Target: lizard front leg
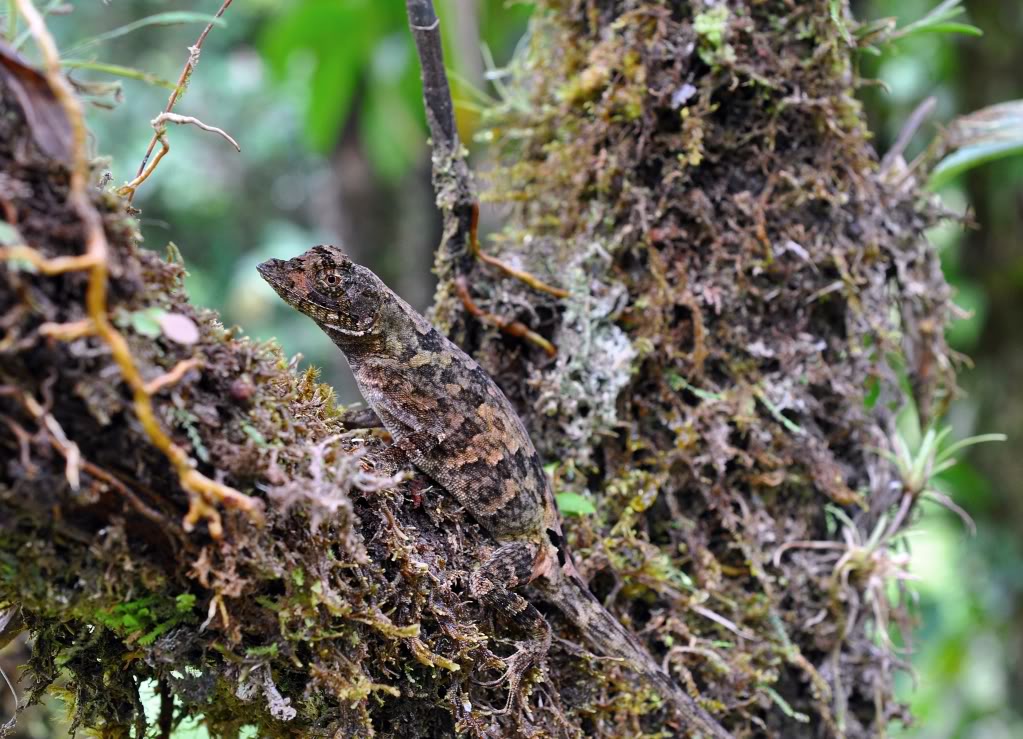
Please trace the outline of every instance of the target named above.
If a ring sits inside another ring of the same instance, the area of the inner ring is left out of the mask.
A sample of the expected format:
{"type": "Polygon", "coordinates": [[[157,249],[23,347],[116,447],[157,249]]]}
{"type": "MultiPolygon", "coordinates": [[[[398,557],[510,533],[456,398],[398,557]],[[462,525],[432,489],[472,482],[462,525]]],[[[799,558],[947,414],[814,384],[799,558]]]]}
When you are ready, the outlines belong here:
{"type": "Polygon", "coordinates": [[[529,581],[537,554],[537,545],[528,542],[520,541],[502,544],[485,563],[471,573],[469,580],[470,595],[476,600],[497,611],[523,629],[529,634],[529,640],[506,660],[507,669],[506,676],[509,694],[506,705],[502,712],[508,711],[518,697],[518,692],[523,676],[535,664],[541,664],[549,649],[551,642],[551,629],[542,615],[532,604],[510,589],[524,585],[529,581]]]}

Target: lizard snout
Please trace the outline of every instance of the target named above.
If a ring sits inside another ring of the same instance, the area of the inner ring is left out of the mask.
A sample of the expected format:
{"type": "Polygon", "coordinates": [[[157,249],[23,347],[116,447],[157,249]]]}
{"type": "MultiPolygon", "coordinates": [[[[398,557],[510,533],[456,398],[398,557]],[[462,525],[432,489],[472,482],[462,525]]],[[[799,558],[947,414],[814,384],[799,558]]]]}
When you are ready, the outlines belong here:
{"type": "Polygon", "coordinates": [[[279,274],[281,270],[281,266],[284,264],[283,260],[273,258],[259,264],[257,267],[259,274],[265,279],[269,281],[279,274]]]}
{"type": "Polygon", "coordinates": [[[287,261],[274,258],[266,261],[258,265],[257,270],[262,278],[279,293],[285,287],[290,285],[291,281],[288,277],[287,261]]]}

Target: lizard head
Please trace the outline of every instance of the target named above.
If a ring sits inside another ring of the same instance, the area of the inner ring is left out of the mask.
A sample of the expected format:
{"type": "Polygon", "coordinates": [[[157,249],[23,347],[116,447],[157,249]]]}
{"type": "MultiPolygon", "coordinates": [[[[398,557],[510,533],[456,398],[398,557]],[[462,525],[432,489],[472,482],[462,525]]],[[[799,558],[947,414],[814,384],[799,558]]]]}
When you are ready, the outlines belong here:
{"type": "Polygon", "coordinates": [[[335,246],[319,245],[299,256],[289,260],[271,259],[257,266],[259,273],[288,304],[310,317],[329,332],[351,337],[361,337],[371,333],[386,297],[386,288],[370,270],[354,263],[335,246]]]}

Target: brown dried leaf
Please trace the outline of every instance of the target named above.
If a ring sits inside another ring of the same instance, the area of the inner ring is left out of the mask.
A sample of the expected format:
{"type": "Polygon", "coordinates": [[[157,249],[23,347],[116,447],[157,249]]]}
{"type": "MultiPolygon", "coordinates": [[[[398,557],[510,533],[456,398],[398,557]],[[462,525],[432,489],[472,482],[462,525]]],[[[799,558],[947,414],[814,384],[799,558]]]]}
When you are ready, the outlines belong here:
{"type": "Polygon", "coordinates": [[[71,126],[64,110],[50,86],[44,74],[32,66],[9,45],[0,40],[0,78],[14,94],[23,111],[34,141],[45,155],[66,164],[70,164],[71,126]]]}
{"type": "Polygon", "coordinates": [[[4,647],[25,629],[25,624],[22,618],[20,610],[17,606],[12,606],[0,612],[0,650],[4,647]]]}

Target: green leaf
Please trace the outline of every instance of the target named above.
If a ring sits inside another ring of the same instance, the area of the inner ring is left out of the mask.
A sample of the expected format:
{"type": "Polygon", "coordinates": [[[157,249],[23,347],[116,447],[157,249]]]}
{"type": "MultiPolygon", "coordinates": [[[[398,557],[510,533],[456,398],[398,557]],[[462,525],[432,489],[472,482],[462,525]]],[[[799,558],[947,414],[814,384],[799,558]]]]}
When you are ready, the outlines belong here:
{"type": "Polygon", "coordinates": [[[187,11],[169,11],[152,15],[80,41],[63,53],[71,54],[128,34],[145,27],[154,26],[179,25],[189,23],[200,23],[220,26],[224,25],[224,21],[212,15],[187,11]]]}
{"type": "Polygon", "coordinates": [[[842,3],[838,0],[829,0],[829,14],[832,21],[838,29],[844,41],[852,46],[853,42],[849,30],[843,18],[842,7],[842,3]]]}
{"type": "Polygon", "coordinates": [[[955,453],[967,447],[983,443],[998,442],[1004,442],[1008,439],[1007,435],[1000,433],[987,433],[969,437],[958,441],[950,445],[939,453],[936,457],[937,462],[950,459],[955,453]]]}
{"type": "Polygon", "coordinates": [[[562,492],[555,495],[558,507],[563,515],[588,515],[596,513],[596,509],[590,500],[578,493],[572,492],[562,492]]]}
{"type": "Polygon", "coordinates": [[[783,414],[780,408],[769,399],[764,391],[759,387],[754,390],[755,395],[774,418],[793,434],[802,435],[806,433],[801,427],[783,414]]]}
{"type": "Polygon", "coordinates": [[[311,2],[292,4],[269,25],[261,40],[263,55],[272,70],[290,88],[296,90],[305,109],[305,135],[313,148],[329,152],[355,109],[353,105],[358,96],[359,136],[376,173],[392,181],[399,180],[420,157],[425,139],[418,66],[407,30],[407,19],[401,3],[382,3],[375,0],[346,0],[342,2],[311,2]]]}
{"type": "Polygon", "coordinates": [[[881,384],[877,377],[870,377],[866,384],[866,389],[864,399],[864,407],[869,410],[874,407],[881,393],[881,384]]]}
{"type": "Polygon", "coordinates": [[[359,128],[367,155],[377,174],[391,182],[397,182],[418,158],[424,144],[424,137],[404,100],[393,89],[379,90],[367,97],[361,111],[359,128]]]}
{"type": "Polygon", "coordinates": [[[157,307],[149,307],[142,310],[133,312],[128,315],[129,322],[134,331],[140,335],[149,338],[155,338],[161,335],[162,331],[160,323],[160,318],[167,313],[164,309],[157,307]]]}
{"type": "Polygon", "coordinates": [[[959,33],[977,36],[984,35],[981,30],[971,25],[951,21],[966,12],[961,5],[961,0],[947,0],[937,6],[922,18],[892,32],[887,40],[892,41],[904,39],[920,33],[959,33]]]}
{"type": "Polygon", "coordinates": [[[692,385],[680,375],[672,370],[666,371],[666,378],[670,387],[676,392],[687,390],[702,400],[713,401],[718,401],[724,399],[724,395],[720,393],[716,393],[702,389],[692,385]]]}
{"type": "Polygon", "coordinates": [[[917,32],[942,33],[956,33],[973,36],[983,36],[983,32],[980,28],[968,24],[958,23],[938,23],[919,28],[917,32]]]}
{"type": "Polygon", "coordinates": [[[985,163],[1023,154],[1023,135],[1019,141],[1008,141],[984,143],[966,147],[948,156],[939,163],[932,172],[927,184],[927,188],[933,191],[940,189],[963,173],[985,163]]]}
{"type": "Polygon", "coordinates": [[[803,723],[810,723],[810,717],[804,713],[794,710],[784,699],[778,692],[768,685],[761,685],[760,687],[782,711],[784,714],[798,722],[803,723]]]}
{"type": "Polygon", "coordinates": [[[278,654],[278,645],[274,643],[269,645],[256,647],[251,647],[246,649],[246,656],[250,658],[259,658],[264,657],[275,658],[278,654]]]}
{"type": "Polygon", "coordinates": [[[963,173],[985,163],[1023,154],[1023,99],[995,105],[956,119],[949,128],[946,138],[948,145],[955,150],[934,167],[927,184],[928,189],[936,191],[963,173]]]}
{"type": "Polygon", "coordinates": [[[61,61],[64,68],[79,69],[84,69],[140,81],[156,86],[172,90],[176,89],[176,84],[172,82],[146,72],[129,67],[119,65],[83,60],[70,59],[61,61]]]}
{"type": "Polygon", "coordinates": [[[726,5],[719,5],[696,15],[693,21],[693,29],[699,38],[707,44],[711,49],[719,49],[723,42],[728,28],[729,10],[726,5]]]}
{"type": "Polygon", "coordinates": [[[374,41],[379,35],[377,15],[369,3],[352,0],[346,3],[297,3],[270,24],[260,43],[263,54],[274,73],[281,79],[286,79],[292,61],[305,56],[312,67],[311,79],[301,79],[303,99],[305,106],[305,132],[312,146],[321,151],[328,151],[336,140],[338,132],[348,116],[358,88],[362,71],[367,68],[374,41]],[[358,29],[345,34],[343,41],[339,40],[339,29],[358,29]]]}
{"type": "Polygon", "coordinates": [[[265,437],[257,428],[247,423],[242,423],[241,427],[244,433],[258,446],[266,446],[267,444],[265,437]]]}
{"type": "Polygon", "coordinates": [[[338,133],[349,115],[359,80],[358,70],[362,68],[362,60],[350,59],[339,56],[331,56],[320,61],[315,70],[312,81],[305,125],[306,132],[312,146],[322,152],[330,151],[336,140],[338,133]]]}

